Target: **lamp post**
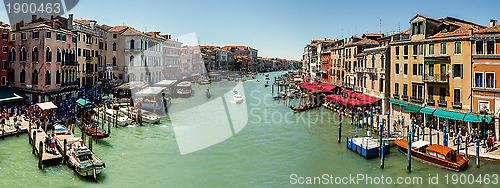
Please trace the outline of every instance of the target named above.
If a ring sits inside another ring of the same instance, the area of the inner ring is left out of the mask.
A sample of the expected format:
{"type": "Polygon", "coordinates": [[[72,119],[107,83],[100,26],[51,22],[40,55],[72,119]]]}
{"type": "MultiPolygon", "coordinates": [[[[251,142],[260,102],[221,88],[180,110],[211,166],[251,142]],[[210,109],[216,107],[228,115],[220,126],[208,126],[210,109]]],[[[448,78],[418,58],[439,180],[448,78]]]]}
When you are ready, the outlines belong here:
{"type": "Polygon", "coordinates": [[[483,141],[482,148],[486,148],[486,142],[485,142],[487,138],[486,137],[486,125],[485,118],[486,120],[486,115],[483,115],[482,124],[483,126],[482,127],[483,141]]]}

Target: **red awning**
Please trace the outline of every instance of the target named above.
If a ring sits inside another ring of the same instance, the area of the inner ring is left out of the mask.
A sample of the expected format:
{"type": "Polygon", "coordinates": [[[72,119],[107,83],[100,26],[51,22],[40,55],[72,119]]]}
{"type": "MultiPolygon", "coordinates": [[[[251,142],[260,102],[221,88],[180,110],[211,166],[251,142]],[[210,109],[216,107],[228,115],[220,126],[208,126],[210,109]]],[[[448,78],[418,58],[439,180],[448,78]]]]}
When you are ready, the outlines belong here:
{"type": "Polygon", "coordinates": [[[343,93],[347,93],[350,94],[355,92],[353,91],[344,89],[345,90],[342,90],[343,93]]]}
{"type": "Polygon", "coordinates": [[[312,84],[317,85],[321,84],[318,82],[313,82],[312,84]]]}
{"type": "Polygon", "coordinates": [[[328,95],[327,97],[326,95],[326,100],[334,101],[338,103],[343,105],[352,107],[368,105],[369,103],[365,101],[361,101],[356,99],[353,99],[345,97],[338,95],[328,95]]]}
{"type": "Polygon", "coordinates": [[[330,91],[336,88],[336,86],[329,84],[324,83],[323,85],[320,85],[327,90],[331,90],[330,91]]]}
{"type": "Polygon", "coordinates": [[[357,98],[356,99],[369,102],[371,104],[376,102],[380,100],[382,100],[374,97],[372,97],[364,94],[358,93],[351,93],[349,96],[353,98],[357,98]]]}

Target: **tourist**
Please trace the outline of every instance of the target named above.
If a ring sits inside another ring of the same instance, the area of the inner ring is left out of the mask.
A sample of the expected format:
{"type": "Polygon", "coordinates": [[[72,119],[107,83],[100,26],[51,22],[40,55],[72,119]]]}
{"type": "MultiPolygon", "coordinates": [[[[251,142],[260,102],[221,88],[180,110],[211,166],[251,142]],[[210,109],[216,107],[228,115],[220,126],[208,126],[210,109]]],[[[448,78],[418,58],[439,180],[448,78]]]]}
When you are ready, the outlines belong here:
{"type": "Polygon", "coordinates": [[[52,151],[54,151],[55,147],[56,138],[54,134],[55,133],[52,133],[52,137],[50,139],[51,142],[50,143],[51,145],[50,146],[52,151]]]}

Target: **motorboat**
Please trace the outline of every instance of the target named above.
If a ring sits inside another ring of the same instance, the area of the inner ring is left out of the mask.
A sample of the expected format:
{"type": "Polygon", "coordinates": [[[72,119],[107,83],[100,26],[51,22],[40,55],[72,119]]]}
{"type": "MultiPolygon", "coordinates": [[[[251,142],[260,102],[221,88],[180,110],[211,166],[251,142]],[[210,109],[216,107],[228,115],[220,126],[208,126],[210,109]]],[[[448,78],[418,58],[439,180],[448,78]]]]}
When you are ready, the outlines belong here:
{"type": "Polygon", "coordinates": [[[141,117],[143,122],[151,124],[154,124],[159,123],[159,122],[161,118],[160,116],[152,112],[138,108],[131,107],[127,107],[125,108],[121,108],[119,109],[121,113],[126,115],[130,117],[129,118],[133,119],[137,117],[137,116],[141,117]]]}
{"type": "Polygon", "coordinates": [[[233,101],[238,104],[244,103],[243,102],[243,97],[241,95],[237,94],[236,93],[233,97],[233,101]]]}
{"type": "MultiPolygon", "coordinates": [[[[464,170],[468,163],[469,159],[459,154],[454,150],[446,146],[441,145],[437,144],[431,144],[427,141],[416,141],[411,143],[411,157],[424,163],[427,163],[436,166],[455,171],[459,171],[464,170]]],[[[408,150],[408,140],[398,139],[393,142],[399,147],[397,148],[407,156],[408,150]]]]}
{"type": "MultiPolygon", "coordinates": [[[[113,109],[104,109],[106,118],[111,119],[113,122],[115,119],[115,115],[116,113],[118,117],[116,118],[118,126],[127,126],[131,124],[133,120],[128,117],[127,116],[120,113],[117,113],[117,111],[113,109]]],[[[95,108],[93,110],[97,113],[101,113],[99,112],[103,110],[103,108],[95,108]]],[[[95,121],[97,120],[96,116],[93,116],[93,120],[95,121]]]]}

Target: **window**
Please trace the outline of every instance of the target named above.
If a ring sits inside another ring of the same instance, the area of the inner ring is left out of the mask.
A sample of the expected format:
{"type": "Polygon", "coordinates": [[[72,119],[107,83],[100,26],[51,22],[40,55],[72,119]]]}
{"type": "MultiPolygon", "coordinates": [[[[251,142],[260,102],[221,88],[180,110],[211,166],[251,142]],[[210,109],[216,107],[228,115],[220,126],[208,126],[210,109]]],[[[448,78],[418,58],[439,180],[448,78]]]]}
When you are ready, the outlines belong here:
{"type": "Polygon", "coordinates": [[[8,34],[7,33],[3,33],[2,36],[2,40],[3,40],[7,41],[8,39],[8,34]]]}
{"type": "Polygon", "coordinates": [[[418,71],[418,65],[417,64],[413,64],[412,70],[413,74],[411,75],[417,75],[418,71]]]}
{"type": "Polygon", "coordinates": [[[490,107],[489,101],[483,101],[479,100],[478,103],[478,109],[481,110],[485,110],[489,111],[490,107]]]}
{"type": "Polygon", "coordinates": [[[412,84],[412,98],[417,98],[418,94],[418,85],[414,84],[412,84]]]}
{"type": "Polygon", "coordinates": [[[461,64],[453,64],[453,76],[454,78],[457,77],[463,78],[463,65],[461,64]]]}
{"type": "Polygon", "coordinates": [[[396,46],[395,49],[395,55],[398,56],[399,56],[400,51],[400,47],[398,46],[396,46]]]}
{"type": "Polygon", "coordinates": [[[78,57],[81,57],[81,48],[78,48],[78,57]]]}
{"type": "Polygon", "coordinates": [[[22,40],[26,40],[27,38],[27,34],[25,33],[21,33],[21,38],[22,40]]]}
{"type": "Polygon", "coordinates": [[[116,43],[113,43],[112,46],[113,51],[116,51],[116,43]]]}
{"type": "Polygon", "coordinates": [[[26,61],[26,49],[27,48],[23,47],[21,49],[20,57],[20,61],[26,61]]]}
{"type": "Polygon", "coordinates": [[[483,51],[484,46],[483,45],[483,41],[476,41],[476,46],[475,44],[476,50],[476,54],[481,54],[485,53],[483,51]]]}
{"type": "Polygon", "coordinates": [[[10,59],[9,57],[10,61],[15,61],[16,53],[16,51],[14,47],[11,48],[10,59]]]}
{"type": "Polygon", "coordinates": [[[431,100],[433,100],[434,92],[434,88],[432,86],[428,86],[428,98],[431,100]]]}
{"type": "Polygon", "coordinates": [[[61,62],[62,57],[60,49],[58,48],[56,51],[56,62],[61,62]]]}
{"type": "Polygon", "coordinates": [[[66,35],[62,35],[62,41],[66,41],[66,35]]]}
{"type": "Polygon", "coordinates": [[[440,96],[439,100],[441,101],[445,101],[446,99],[446,88],[444,87],[440,87],[440,96]]]}
{"type": "Polygon", "coordinates": [[[38,58],[39,54],[38,47],[34,47],[32,53],[32,61],[34,62],[38,62],[38,58]]]}
{"type": "Polygon", "coordinates": [[[130,43],[130,49],[134,49],[135,45],[135,41],[132,39],[130,43]]]}
{"type": "Polygon", "coordinates": [[[483,73],[481,72],[475,72],[474,76],[475,80],[475,87],[481,87],[485,86],[483,84],[483,73]]]}
{"type": "Polygon", "coordinates": [[[46,38],[51,38],[51,32],[50,31],[46,31],[46,38]]]}
{"type": "Polygon", "coordinates": [[[455,52],[454,50],[455,54],[461,54],[462,52],[462,45],[460,41],[458,42],[456,42],[454,43],[455,47],[455,52]]]}
{"type": "Polygon", "coordinates": [[[11,35],[11,40],[14,41],[16,40],[16,34],[14,33],[12,34],[11,35]]]}
{"type": "Polygon", "coordinates": [[[7,70],[7,61],[6,60],[2,60],[2,70],[7,70]]]}
{"type": "Polygon", "coordinates": [[[487,54],[495,54],[494,50],[495,48],[495,41],[487,41],[486,46],[486,50],[487,54]]]}
{"type": "Polygon", "coordinates": [[[435,70],[435,65],[433,64],[429,64],[428,67],[428,75],[430,76],[434,76],[435,70]]]}
{"type": "Polygon", "coordinates": [[[406,75],[408,75],[408,64],[404,64],[403,70],[403,74],[406,75]]]}
{"type": "Polygon", "coordinates": [[[6,78],[4,75],[1,79],[1,85],[4,86],[6,85],[6,78]]]}
{"type": "Polygon", "coordinates": [[[446,43],[440,43],[440,54],[446,54],[446,43]]]}
{"type": "Polygon", "coordinates": [[[460,103],[461,100],[460,99],[461,96],[460,89],[454,89],[454,103],[460,103]]]}
{"type": "Polygon", "coordinates": [[[34,69],[32,73],[32,85],[38,85],[38,73],[37,69],[34,69]]]}
{"type": "Polygon", "coordinates": [[[395,83],[395,94],[398,95],[399,95],[399,83],[395,83]]]}
{"type": "Polygon", "coordinates": [[[404,56],[408,56],[408,47],[406,44],[404,47],[404,56]]]}
{"type": "Polygon", "coordinates": [[[401,95],[405,96],[408,96],[408,84],[403,84],[403,94],[401,95]]]}
{"type": "Polygon", "coordinates": [[[113,38],[117,38],[117,34],[113,34],[113,38]]]}
{"type": "Polygon", "coordinates": [[[424,45],[423,44],[419,44],[421,45],[418,45],[418,55],[423,55],[423,51],[425,51],[423,49],[424,45]]]}
{"type": "Polygon", "coordinates": [[[5,47],[2,47],[2,51],[3,53],[7,53],[7,46],[3,46],[5,47]]]}
{"type": "Polygon", "coordinates": [[[113,57],[112,61],[112,65],[115,66],[117,66],[116,57],[113,57]]]}
{"type": "Polygon", "coordinates": [[[434,55],[434,44],[429,44],[429,55],[434,55]]]}
{"type": "Polygon", "coordinates": [[[49,46],[47,46],[46,49],[45,58],[46,56],[46,62],[51,62],[52,58],[52,55],[51,50],[49,46]]]}
{"type": "Polygon", "coordinates": [[[56,40],[61,40],[61,35],[62,34],[58,33],[56,35],[56,40]]]}
{"type": "Polygon", "coordinates": [[[56,85],[61,84],[60,81],[61,83],[60,78],[61,80],[61,74],[59,70],[57,70],[56,73],[56,85]]]}
{"type": "Polygon", "coordinates": [[[485,80],[486,86],[488,88],[495,88],[495,78],[494,73],[485,73],[486,82],[485,80]]]}
{"type": "Polygon", "coordinates": [[[421,76],[423,75],[423,69],[424,65],[423,64],[419,64],[418,67],[418,75],[421,76]]]}
{"type": "Polygon", "coordinates": [[[21,84],[25,84],[25,79],[26,77],[25,72],[24,68],[21,72],[20,77],[20,82],[21,84]]]}
{"type": "Polygon", "coordinates": [[[39,37],[39,31],[34,31],[32,34],[32,39],[38,39],[39,37]]]}
{"type": "Polygon", "coordinates": [[[46,86],[50,86],[51,84],[51,74],[49,70],[46,70],[45,79],[45,84],[46,86]]]}
{"type": "Polygon", "coordinates": [[[413,56],[417,56],[418,52],[418,45],[414,44],[416,45],[413,45],[413,53],[412,51],[413,56]]]}

